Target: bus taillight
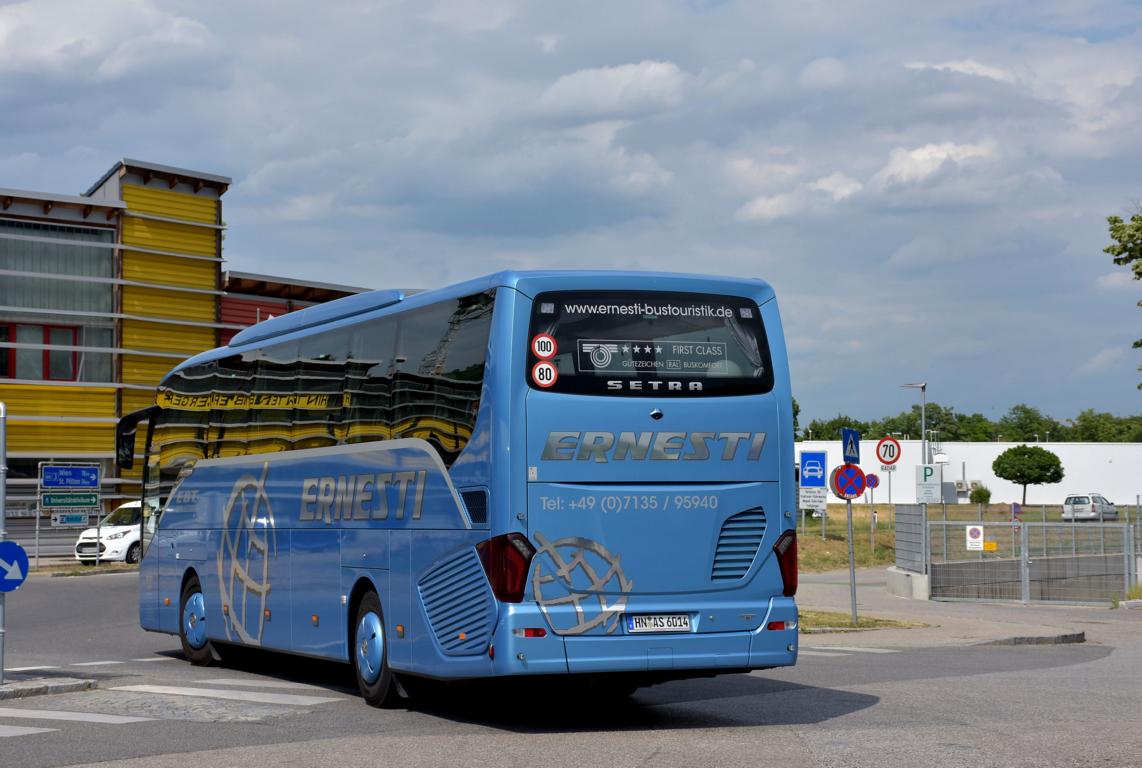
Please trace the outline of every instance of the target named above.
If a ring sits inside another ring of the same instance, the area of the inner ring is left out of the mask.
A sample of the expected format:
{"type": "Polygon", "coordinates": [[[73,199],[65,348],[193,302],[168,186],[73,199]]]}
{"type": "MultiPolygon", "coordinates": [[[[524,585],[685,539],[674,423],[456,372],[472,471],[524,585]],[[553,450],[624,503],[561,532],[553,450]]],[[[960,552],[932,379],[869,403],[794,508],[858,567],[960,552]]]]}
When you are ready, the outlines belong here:
{"type": "Polygon", "coordinates": [[[477,550],[490,584],[496,597],[502,602],[510,602],[517,603],[522,601],[531,560],[536,551],[526,537],[518,533],[510,533],[486,540],[476,545],[477,550]]]}
{"type": "Polygon", "coordinates": [[[781,534],[774,546],[774,551],[777,555],[778,563],[783,582],[783,595],[790,597],[795,595],[798,584],[798,567],[796,530],[790,529],[781,534]]]}

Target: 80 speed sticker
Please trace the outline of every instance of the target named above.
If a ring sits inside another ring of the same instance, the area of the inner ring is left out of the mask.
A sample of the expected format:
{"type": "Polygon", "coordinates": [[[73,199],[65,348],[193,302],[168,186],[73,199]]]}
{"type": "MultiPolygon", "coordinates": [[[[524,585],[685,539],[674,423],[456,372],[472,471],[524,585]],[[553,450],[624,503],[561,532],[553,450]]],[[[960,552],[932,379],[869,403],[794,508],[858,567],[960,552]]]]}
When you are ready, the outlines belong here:
{"type": "Polygon", "coordinates": [[[532,379],[535,384],[542,388],[548,388],[552,386],[556,383],[558,376],[557,370],[554,364],[546,361],[540,361],[533,366],[532,373],[532,379]]]}
{"type": "Polygon", "coordinates": [[[531,352],[538,358],[542,360],[549,360],[557,354],[557,345],[555,340],[551,335],[544,333],[536,335],[531,342],[531,352]]]}

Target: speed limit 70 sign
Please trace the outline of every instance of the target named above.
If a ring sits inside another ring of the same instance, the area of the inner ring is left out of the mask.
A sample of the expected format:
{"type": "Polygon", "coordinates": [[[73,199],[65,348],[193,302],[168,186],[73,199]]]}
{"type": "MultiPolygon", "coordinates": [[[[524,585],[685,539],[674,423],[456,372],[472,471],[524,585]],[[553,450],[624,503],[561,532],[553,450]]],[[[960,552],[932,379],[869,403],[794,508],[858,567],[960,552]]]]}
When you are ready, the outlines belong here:
{"type": "Polygon", "coordinates": [[[891,471],[895,469],[895,464],[900,460],[901,454],[901,447],[899,441],[893,437],[884,437],[877,442],[876,449],[876,456],[882,465],[882,469],[886,471],[891,471]]]}

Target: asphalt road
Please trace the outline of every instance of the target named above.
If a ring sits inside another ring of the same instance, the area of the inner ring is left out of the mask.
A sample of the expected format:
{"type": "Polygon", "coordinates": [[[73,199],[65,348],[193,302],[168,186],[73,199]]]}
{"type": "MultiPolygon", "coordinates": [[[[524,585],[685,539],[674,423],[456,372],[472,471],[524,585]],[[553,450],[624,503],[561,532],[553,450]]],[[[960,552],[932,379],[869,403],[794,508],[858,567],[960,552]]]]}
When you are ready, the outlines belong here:
{"type": "Polygon", "coordinates": [[[444,689],[405,708],[385,711],[368,708],[356,695],[347,667],[264,653],[247,652],[216,668],[193,668],[182,659],[177,638],[145,633],[137,627],[134,574],[33,579],[8,597],[6,668],[49,667],[34,674],[98,678],[98,690],[0,701],[0,766],[38,767],[83,764],[197,767],[335,765],[343,766],[534,765],[776,766],[1142,766],[1142,621],[1097,623],[1084,614],[1096,641],[1080,645],[1037,647],[917,647],[913,644],[877,644],[875,634],[863,633],[851,647],[806,636],[797,668],[666,684],[638,692],[629,702],[584,699],[554,687],[468,686],[444,689]]]}

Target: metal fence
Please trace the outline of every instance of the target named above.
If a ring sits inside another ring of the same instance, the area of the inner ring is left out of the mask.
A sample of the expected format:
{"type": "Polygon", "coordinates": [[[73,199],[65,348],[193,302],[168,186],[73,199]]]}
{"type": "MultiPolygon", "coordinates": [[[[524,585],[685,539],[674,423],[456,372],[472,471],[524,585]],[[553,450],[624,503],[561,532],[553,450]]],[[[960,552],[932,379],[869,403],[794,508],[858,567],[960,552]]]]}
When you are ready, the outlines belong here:
{"type": "Polygon", "coordinates": [[[921,574],[926,572],[926,543],[925,539],[926,529],[923,505],[915,504],[909,505],[897,504],[894,511],[895,531],[896,566],[901,569],[921,574]]]}
{"type": "Polygon", "coordinates": [[[929,521],[926,527],[930,592],[933,599],[981,599],[1035,601],[1107,602],[1123,597],[1138,581],[1138,547],[1134,526],[1117,523],[1062,523],[929,521]]]}

